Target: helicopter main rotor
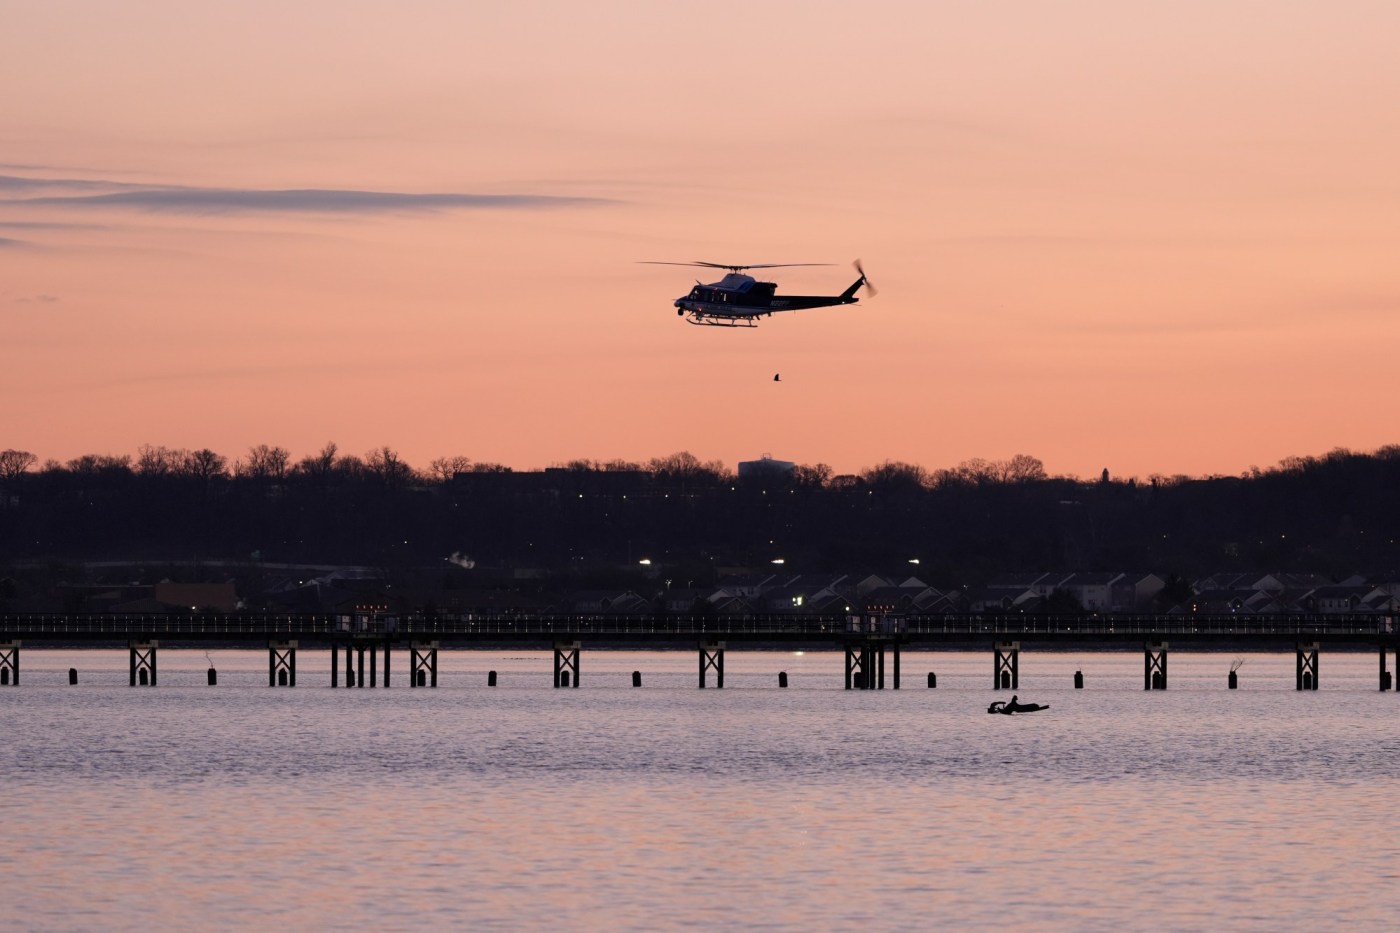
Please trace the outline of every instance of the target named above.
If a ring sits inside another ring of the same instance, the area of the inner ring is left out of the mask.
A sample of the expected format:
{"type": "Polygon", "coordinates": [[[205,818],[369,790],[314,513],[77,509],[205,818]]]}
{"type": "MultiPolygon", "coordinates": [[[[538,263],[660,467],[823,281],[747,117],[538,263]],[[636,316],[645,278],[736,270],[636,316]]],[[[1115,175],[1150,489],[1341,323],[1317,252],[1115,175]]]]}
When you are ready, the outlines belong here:
{"type": "Polygon", "coordinates": [[[639,261],[639,264],[657,264],[678,266],[701,267],[727,270],[739,274],[746,270],[753,269],[829,266],[836,264],[831,263],[796,263],[774,264],[726,264],[703,261],[683,262],[653,261],[639,261]]]}

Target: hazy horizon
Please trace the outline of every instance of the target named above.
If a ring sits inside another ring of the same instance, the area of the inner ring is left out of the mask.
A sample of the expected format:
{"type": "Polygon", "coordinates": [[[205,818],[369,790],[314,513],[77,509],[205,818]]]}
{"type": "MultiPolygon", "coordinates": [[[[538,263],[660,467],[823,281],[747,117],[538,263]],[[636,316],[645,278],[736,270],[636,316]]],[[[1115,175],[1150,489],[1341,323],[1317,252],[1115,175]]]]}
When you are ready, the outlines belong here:
{"type": "MultiPolygon", "coordinates": [[[[593,458],[567,457],[545,463],[523,464],[505,464],[471,457],[465,453],[445,454],[423,461],[411,460],[387,445],[379,445],[364,451],[350,450],[330,442],[301,451],[282,448],[288,455],[286,467],[289,472],[303,462],[324,454],[328,447],[333,448],[336,460],[354,460],[363,465],[368,458],[382,458],[386,452],[417,473],[426,476],[434,473],[438,461],[456,460],[462,468],[459,472],[471,472],[471,467],[506,467],[512,471],[525,472],[582,465],[595,469],[636,468],[647,470],[670,458],[689,456],[706,469],[717,465],[729,472],[736,472],[739,464],[768,458],[793,463],[800,467],[832,466],[821,461],[810,462],[796,461],[769,452],[731,459],[698,457],[691,451],[684,450],[632,459],[615,457],[593,458]]],[[[37,458],[27,471],[34,472],[55,466],[67,469],[76,460],[89,456],[123,458],[132,469],[138,468],[141,453],[148,450],[157,455],[174,456],[187,455],[208,450],[225,459],[225,469],[231,474],[251,459],[252,449],[233,454],[209,448],[176,448],[163,445],[143,444],[130,453],[89,450],[71,457],[60,458],[46,455],[38,451],[21,451],[37,458]]],[[[1156,470],[1143,474],[1120,474],[1107,467],[1110,479],[1116,481],[1149,480],[1154,477],[1202,479],[1287,469],[1292,461],[1319,461],[1335,454],[1372,457],[1400,450],[1400,444],[1387,444],[1370,450],[1335,448],[1323,452],[1288,455],[1271,464],[1251,464],[1242,470],[1198,474],[1168,473],[1156,470]]],[[[917,467],[930,476],[942,471],[952,471],[971,465],[994,466],[1025,458],[1045,467],[1044,461],[1034,455],[1021,452],[1010,458],[965,457],[953,463],[931,464],[885,458],[863,464],[852,470],[833,470],[831,475],[859,475],[890,464],[917,467]]],[[[1059,472],[1046,468],[1044,479],[1099,480],[1103,470],[1085,474],[1059,472]]]]}

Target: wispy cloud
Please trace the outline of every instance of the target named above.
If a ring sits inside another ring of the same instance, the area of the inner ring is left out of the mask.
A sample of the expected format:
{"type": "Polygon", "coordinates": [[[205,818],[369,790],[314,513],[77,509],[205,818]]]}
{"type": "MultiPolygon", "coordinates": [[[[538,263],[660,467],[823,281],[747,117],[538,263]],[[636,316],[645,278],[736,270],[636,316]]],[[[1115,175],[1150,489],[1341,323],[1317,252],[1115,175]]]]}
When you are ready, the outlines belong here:
{"type": "Polygon", "coordinates": [[[13,298],[14,303],[32,303],[51,304],[59,301],[59,297],[49,294],[38,294],[40,295],[13,298]]]}
{"type": "Polygon", "coordinates": [[[29,242],[17,239],[4,237],[0,237],[0,249],[12,249],[25,248],[31,246],[29,242]]]}
{"type": "Polygon", "coordinates": [[[458,209],[541,209],[594,206],[618,203],[606,198],[515,193],[491,194],[445,192],[421,193],[343,189],[252,189],[146,185],[87,179],[40,179],[16,176],[0,176],[0,196],[0,205],[66,208],[123,208],[159,212],[188,213],[359,213],[419,212],[458,209]]]}
{"type": "Polygon", "coordinates": [[[459,208],[504,208],[509,209],[584,206],[612,203],[605,199],[518,194],[489,195],[456,193],[431,193],[427,194],[327,189],[254,190],[242,189],[185,189],[145,190],[92,195],[78,195],[16,199],[15,203],[56,207],[125,207],[145,210],[191,213],[248,212],[366,213],[405,211],[425,211],[459,208]]]}
{"type": "Polygon", "coordinates": [[[38,178],[26,176],[0,175],[0,193],[48,191],[58,190],[79,191],[111,191],[117,189],[145,188],[150,186],[99,179],[57,178],[38,178]]]}
{"type": "MultiPolygon", "coordinates": [[[[74,223],[35,221],[12,221],[0,220],[0,229],[19,230],[62,230],[85,229],[105,229],[104,225],[87,223],[74,223]]],[[[1,199],[0,203],[5,203],[1,199]]]]}

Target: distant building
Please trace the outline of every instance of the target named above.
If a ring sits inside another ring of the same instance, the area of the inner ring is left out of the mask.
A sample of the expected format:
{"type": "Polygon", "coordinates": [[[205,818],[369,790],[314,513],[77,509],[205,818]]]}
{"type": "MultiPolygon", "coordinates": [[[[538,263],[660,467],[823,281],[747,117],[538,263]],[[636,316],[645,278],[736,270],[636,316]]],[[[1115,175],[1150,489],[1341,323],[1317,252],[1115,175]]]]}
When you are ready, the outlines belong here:
{"type": "Polygon", "coordinates": [[[231,612],[238,607],[235,585],[231,582],[215,583],[180,583],[164,580],[154,585],[152,596],[156,602],[169,606],[187,607],[194,611],[208,611],[231,612]]]}
{"type": "Polygon", "coordinates": [[[750,479],[763,479],[790,476],[796,467],[794,462],[773,459],[770,454],[764,454],[759,460],[751,461],[742,461],[738,463],[737,473],[739,480],[750,479]]]}

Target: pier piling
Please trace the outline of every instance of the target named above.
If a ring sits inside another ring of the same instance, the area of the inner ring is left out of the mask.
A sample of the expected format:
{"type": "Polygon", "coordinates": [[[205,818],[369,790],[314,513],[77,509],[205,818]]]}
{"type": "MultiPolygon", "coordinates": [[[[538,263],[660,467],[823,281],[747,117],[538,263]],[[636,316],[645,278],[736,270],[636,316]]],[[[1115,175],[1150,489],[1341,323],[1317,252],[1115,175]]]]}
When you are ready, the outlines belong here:
{"type": "Polygon", "coordinates": [[[76,685],[78,682],[78,676],[76,668],[69,668],[69,685],[76,685]]]}
{"type": "Polygon", "coordinates": [[[1147,642],[1144,646],[1144,690],[1166,690],[1168,683],[1168,669],[1167,665],[1168,643],[1164,642],[1147,642]]]}
{"type": "Polygon", "coordinates": [[[846,643],[845,648],[845,690],[865,689],[865,665],[866,659],[863,643],[846,643]]]}
{"type": "Polygon", "coordinates": [[[410,641],[410,682],[413,687],[429,685],[433,688],[437,687],[438,652],[439,642],[435,640],[426,642],[410,641]]]}
{"type": "Polygon", "coordinates": [[[716,676],[716,689],[722,689],[724,685],[724,656],[725,642],[707,642],[699,644],[699,688],[704,689],[707,685],[707,670],[714,669],[716,676]]]}
{"type": "Polygon", "coordinates": [[[296,650],[299,642],[292,640],[270,640],[268,644],[269,656],[269,686],[283,686],[296,687],[296,650]]]}
{"type": "Polygon", "coordinates": [[[581,643],[575,640],[556,642],[554,646],[554,684],[556,688],[571,687],[578,688],[580,680],[580,655],[581,643]],[[570,674],[572,674],[572,685],[570,681],[570,674]]]}
{"type": "Polygon", "coordinates": [[[635,688],[640,688],[642,684],[641,674],[640,671],[632,671],[632,686],[635,688]]]}
{"type": "Polygon", "coordinates": [[[1084,679],[1082,671],[1075,671],[1073,682],[1075,689],[1083,689],[1084,685],[1084,679]]]}
{"type": "Polygon", "coordinates": [[[19,686],[19,651],[22,643],[17,640],[0,642],[0,686],[8,685],[19,686]]]}
{"type": "Polygon", "coordinates": [[[1019,671],[1019,642],[999,642],[994,645],[994,689],[1018,689],[1019,671]]]}
{"type": "Polygon", "coordinates": [[[896,640],[867,637],[859,641],[845,642],[845,689],[885,689],[886,649],[887,645],[892,649],[892,689],[900,689],[900,643],[896,640]]]}
{"type": "Polygon", "coordinates": [[[788,686],[788,674],[784,671],[779,673],[778,680],[778,685],[780,689],[786,689],[788,686]]]}
{"type": "Polygon", "coordinates": [[[208,686],[217,686],[217,671],[213,666],[207,669],[207,682],[208,686]]]}
{"type": "Polygon", "coordinates": [[[497,687],[497,673],[494,669],[488,672],[487,683],[488,687],[497,687]]]}
{"type": "Polygon", "coordinates": [[[1296,691],[1318,690],[1318,667],[1319,645],[1315,642],[1298,644],[1296,652],[1296,691]]]}
{"type": "Polygon", "coordinates": [[[130,686],[144,685],[157,686],[157,655],[158,643],[155,639],[147,641],[129,641],[130,671],[130,686]]]}
{"type": "Polygon", "coordinates": [[[937,685],[936,672],[930,671],[927,676],[927,685],[928,689],[934,689],[937,685]]]}

